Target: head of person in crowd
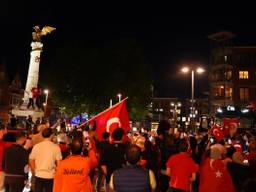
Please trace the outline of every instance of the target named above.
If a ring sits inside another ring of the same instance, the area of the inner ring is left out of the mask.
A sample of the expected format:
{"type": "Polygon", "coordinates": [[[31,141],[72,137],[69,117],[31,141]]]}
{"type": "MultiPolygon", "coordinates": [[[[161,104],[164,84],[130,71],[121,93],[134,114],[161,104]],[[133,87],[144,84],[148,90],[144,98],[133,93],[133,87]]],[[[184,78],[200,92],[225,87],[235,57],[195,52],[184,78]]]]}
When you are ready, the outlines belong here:
{"type": "Polygon", "coordinates": [[[218,149],[221,153],[221,155],[224,155],[226,152],[226,148],[224,147],[225,146],[219,143],[217,143],[213,145],[209,148],[218,148],[218,149]]]}
{"type": "Polygon", "coordinates": [[[129,146],[127,150],[125,155],[126,159],[126,161],[129,163],[127,164],[134,165],[138,164],[141,158],[141,149],[136,145],[133,144],[129,146]]]}
{"type": "Polygon", "coordinates": [[[229,135],[232,137],[236,135],[237,131],[237,124],[235,123],[230,123],[229,126],[229,135]]]}
{"type": "Polygon", "coordinates": [[[118,142],[117,141],[119,142],[122,141],[124,134],[124,130],[122,128],[119,128],[115,129],[112,133],[112,138],[114,142],[118,142]]]}
{"type": "Polygon", "coordinates": [[[52,140],[53,138],[53,130],[51,128],[47,128],[42,131],[42,135],[44,139],[48,139],[52,140]]]}
{"type": "Polygon", "coordinates": [[[217,160],[222,159],[222,154],[219,148],[217,147],[211,147],[210,150],[210,158],[214,160],[217,160]]]}
{"type": "Polygon", "coordinates": [[[7,132],[5,125],[1,124],[0,127],[0,139],[3,139],[4,136],[7,132]]]}
{"type": "Polygon", "coordinates": [[[163,142],[167,132],[169,131],[170,126],[168,122],[169,121],[163,120],[161,120],[158,125],[157,132],[156,130],[157,134],[157,137],[158,135],[159,142],[163,142]]]}
{"type": "Polygon", "coordinates": [[[39,133],[38,128],[39,125],[35,124],[32,129],[32,134],[38,134],[39,133]]]}
{"type": "Polygon", "coordinates": [[[189,148],[189,146],[188,141],[185,139],[180,139],[178,142],[177,146],[178,152],[187,152],[189,148]]]}
{"type": "Polygon", "coordinates": [[[66,133],[66,127],[61,127],[60,132],[62,133],[66,133]]]}
{"type": "Polygon", "coordinates": [[[26,136],[25,132],[22,131],[18,131],[15,136],[16,142],[16,143],[20,145],[24,145],[27,139],[27,134],[26,136]]]}
{"type": "MultiPolygon", "coordinates": [[[[83,129],[81,130],[86,131],[88,132],[90,129],[89,125],[87,123],[84,127],[83,125],[83,129]]],[[[77,128],[76,126],[75,128],[77,128]]]]}
{"type": "Polygon", "coordinates": [[[232,158],[233,154],[236,152],[236,148],[233,146],[229,146],[231,147],[227,147],[226,153],[226,157],[229,158],[233,159],[232,158]]]}
{"type": "Polygon", "coordinates": [[[256,154],[256,142],[255,141],[251,141],[253,142],[250,142],[249,146],[248,150],[249,148],[249,152],[255,152],[256,154]]]}
{"type": "Polygon", "coordinates": [[[181,129],[178,129],[175,133],[174,135],[176,140],[181,138],[182,129],[181,131],[181,129]]]}
{"type": "Polygon", "coordinates": [[[109,141],[110,136],[109,132],[104,132],[103,134],[102,132],[102,137],[104,141],[109,141]]]}
{"type": "Polygon", "coordinates": [[[81,154],[83,150],[83,143],[81,139],[76,139],[78,138],[74,139],[70,145],[71,153],[74,155],[81,155],[81,154]]]}
{"type": "Polygon", "coordinates": [[[142,150],[140,151],[144,151],[145,149],[145,144],[146,140],[145,137],[141,136],[140,136],[135,140],[135,144],[142,150]]]}

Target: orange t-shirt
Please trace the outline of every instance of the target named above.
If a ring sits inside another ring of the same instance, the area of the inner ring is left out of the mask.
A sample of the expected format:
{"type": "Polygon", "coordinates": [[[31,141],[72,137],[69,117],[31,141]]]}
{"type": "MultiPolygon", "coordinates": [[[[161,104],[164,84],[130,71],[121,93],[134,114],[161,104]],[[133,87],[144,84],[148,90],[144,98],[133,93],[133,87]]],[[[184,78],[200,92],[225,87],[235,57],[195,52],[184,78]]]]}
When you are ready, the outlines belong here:
{"type": "Polygon", "coordinates": [[[72,155],[65,159],[61,161],[58,167],[55,175],[54,182],[53,192],[93,192],[93,188],[91,182],[89,174],[91,169],[93,169],[96,165],[97,167],[97,160],[93,151],[89,151],[89,157],[85,157],[80,155],[72,155]]]}

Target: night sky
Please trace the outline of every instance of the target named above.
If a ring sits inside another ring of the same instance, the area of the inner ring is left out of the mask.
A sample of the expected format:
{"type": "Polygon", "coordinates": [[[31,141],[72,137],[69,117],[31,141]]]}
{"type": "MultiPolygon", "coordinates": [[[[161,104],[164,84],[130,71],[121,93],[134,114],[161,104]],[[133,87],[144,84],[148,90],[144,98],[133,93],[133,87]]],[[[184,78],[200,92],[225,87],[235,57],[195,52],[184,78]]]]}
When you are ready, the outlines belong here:
{"type": "MultiPolygon", "coordinates": [[[[183,64],[189,61],[199,63],[207,70],[209,66],[209,51],[210,45],[207,35],[222,30],[227,30],[233,32],[247,44],[256,44],[256,16],[253,10],[254,6],[237,4],[224,5],[222,1],[205,4],[189,4],[185,1],[179,5],[173,3],[171,4],[149,3],[149,1],[132,3],[130,1],[126,1],[121,4],[110,1],[99,2],[92,4],[87,3],[83,4],[75,1],[70,1],[52,4],[52,1],[41,1],[35,5],[35,1],[10,1],[2,0],[0,5],[0,13],[2,24],[1,31],[0,60],[6,63],[10,78],[19,70],[24,83],[28,69],[32,27],[38,24],[42,26],[47,25],[51,25],[57,28],[57,31],[44,38],[44,50],[40,69],[43,76],[47,70],[47,67],[54,56],[56,49],[68,41],[83,40],[92,42],[96,44],[110,41],[121,38],[134,38],[143,49],[147,61],[153,68],[155,96],[164,97],[190,97],[190,75],[180,74],[179,70],[183,64]]],[[[196,76],[196,96],[202,96],[201,93],[208,90],[208,73],[201,76],[196,76]]]]}

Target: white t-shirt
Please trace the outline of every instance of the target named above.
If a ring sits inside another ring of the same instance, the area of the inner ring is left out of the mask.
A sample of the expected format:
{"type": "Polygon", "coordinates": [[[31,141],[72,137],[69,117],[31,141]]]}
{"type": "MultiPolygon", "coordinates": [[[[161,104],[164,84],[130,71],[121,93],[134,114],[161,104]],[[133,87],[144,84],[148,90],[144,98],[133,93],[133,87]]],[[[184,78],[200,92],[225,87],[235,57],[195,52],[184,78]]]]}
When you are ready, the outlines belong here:
{"type": "Polygon", "coordinates": [[[35,160],[35,176],[41,178],[50,179],[54,178],[56,164],[56,160],[57,161],[62,159],[60,147],[52,142],[50,141],[42,141],[34,146],[30,155],[29,159],[35,160]]]}

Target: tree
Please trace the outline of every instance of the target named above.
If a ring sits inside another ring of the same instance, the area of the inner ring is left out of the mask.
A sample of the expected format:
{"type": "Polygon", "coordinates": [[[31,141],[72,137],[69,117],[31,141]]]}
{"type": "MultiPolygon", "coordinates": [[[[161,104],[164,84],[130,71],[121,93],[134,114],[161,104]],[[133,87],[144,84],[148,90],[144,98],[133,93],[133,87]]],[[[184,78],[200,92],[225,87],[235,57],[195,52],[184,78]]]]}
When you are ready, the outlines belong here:
{"type": "Polygon", "coordinates": [[[147,64],[143,55],[143,51],[138,46],[135,40],[129,39],[124,39],[101,45],[91,45],[85,42],[77,42],[67,43],[56,50],[56,56],[47,72],[52,75],[45,76],[45,83],[51,87],[53,99],[61,106],[66,106],[66,109],[70,115],[78,114],[85,111],[91,114],[100,112],[108,107],[109,100],[114,97],[120,92],[124,96],[129,96],[128,107],[131,118],[140,120],[150,100],[151,94],[150,90],[151,80],[151,73],[149,65],[147,64]]]}

